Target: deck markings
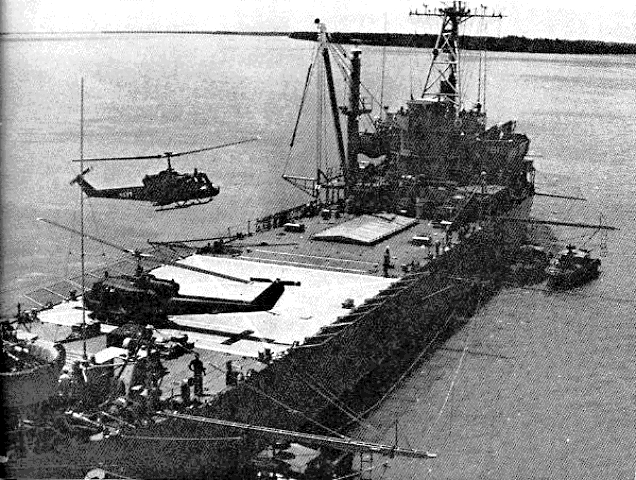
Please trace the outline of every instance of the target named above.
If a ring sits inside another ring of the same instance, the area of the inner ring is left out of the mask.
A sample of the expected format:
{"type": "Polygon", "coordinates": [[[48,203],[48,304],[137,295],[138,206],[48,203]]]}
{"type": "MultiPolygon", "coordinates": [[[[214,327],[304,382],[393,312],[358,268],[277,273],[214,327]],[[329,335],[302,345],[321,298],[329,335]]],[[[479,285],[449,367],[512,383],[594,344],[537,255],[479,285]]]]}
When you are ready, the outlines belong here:
{"type": "Polygon", "coordinates": [[[375,262],[371,262],[362,260],[341,258],[324,256],[314,255],[310,255],[297,253],[287,252],[279,252],[259,249],[255,249],[251,251],[262,253],[270,253],[276,255],[283,255],[303,257],[309,258],[322,259],[333,261],[342,262],[348,262],[363,263],[376,266],[379,263],[375,262]]]}

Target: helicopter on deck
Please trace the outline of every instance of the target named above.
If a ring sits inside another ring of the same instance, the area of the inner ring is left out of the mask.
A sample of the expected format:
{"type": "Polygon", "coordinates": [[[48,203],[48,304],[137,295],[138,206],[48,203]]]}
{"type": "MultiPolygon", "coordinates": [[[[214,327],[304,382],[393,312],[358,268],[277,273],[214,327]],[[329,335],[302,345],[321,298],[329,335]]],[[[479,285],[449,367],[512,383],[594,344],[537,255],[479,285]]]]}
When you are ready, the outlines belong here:
{"type": "Polygon", "coordinates": [[[85,307],[92,312],[90,316],[95,319],[109,324],[120,325],[131,323],[145,324],[150,323],[162,325],[168,323],[168,316],[244,312],[269,311],[274,307],[282,295],[288,282],[275,280],[257,296],[250,301],[221,298],[179,295],[179,284],[173,280],[160,279],[147,272],[139,271],[134,275],[126,275],[110,276],[106,271],[103,278],[94,283],[91,289],[85,293],[85,307]]]}
{"type": "Polygon", "coordinates": [[[138,186],[102,189],[97,189],[84,179],[84,175],[90,172],[90,168],[85,169],[71,181],[71,185],[77,183],[88,197],[112,198],[122,200],[132,200],[152,202],[154,206],[163,207],[174,204],[174,208],[182,208],[210,202],[220,192],[220,188],[212,183],[206,174],[195,169],[193,173],[180,173],[173,169],[171,163],[171,158],[208,151],[254,141],[259,138],[252,138],[205,148],[175,153],[171,152],[156,155],[124,157],[110,157],[73,160],[75,162],[119,161],[137,160],[167,159],[167,168],[155,174],[146,175],[142,180],[142,186],[138,186]]]}
{"type": "MultiPolygon", "coordinates": [[[[91,312],[90,317],[109,324],[121,325],[127,323],[162,325],[170,325],[169,315],[187,315],[267,311],[273,308],[285,291],[285,286],[300,286],[299,282],[288,281],[279,279],[255,278],[246,279],[162,258],[154,254],[126,248],[85,233],[84,237],[132,255],[138,261],[134,274],[110,275],[106,270],[101,278],[92,284],[91,289],[86,291],[83,297],[84,307],[91,312]],[[157,263],[209,275],[244,284],[252,284],[256,282],[272,283],[251,301],[225,298],[179,295],[179,284],[173,280],[165,280],[145,271],[141,264],[143,259],[147,259],[156,265],[157,263]]],[[[65,225],[49,220],[41,218],[39,220],[70,232],[82,235],[79,231],[65,225]]]]}

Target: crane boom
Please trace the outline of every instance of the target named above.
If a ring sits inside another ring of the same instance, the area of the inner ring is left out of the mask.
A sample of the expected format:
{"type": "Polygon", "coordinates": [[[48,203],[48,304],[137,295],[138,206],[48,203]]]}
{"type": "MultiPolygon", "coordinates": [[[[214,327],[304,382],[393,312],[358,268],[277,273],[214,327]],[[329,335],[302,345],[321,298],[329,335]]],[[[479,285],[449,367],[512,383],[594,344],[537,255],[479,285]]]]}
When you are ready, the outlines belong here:
{"type": "Polygon", "coordinates": [[[162,412],[161,415],[195,422],[212,424],[217,426],[233,428],[267,434],[280,439],[298,441],[312,445],[321,446],[326,446],[345,451],[361,453],[364,452],[376,453],[389,456],[400,456],[414,458],[434,458],[438,455],[423,450],[411,449],[396,446],[379,444],[361,441],[346,437],[343,438],[298,432],[287,430],[218,419],[175,413],[162,412]]]}

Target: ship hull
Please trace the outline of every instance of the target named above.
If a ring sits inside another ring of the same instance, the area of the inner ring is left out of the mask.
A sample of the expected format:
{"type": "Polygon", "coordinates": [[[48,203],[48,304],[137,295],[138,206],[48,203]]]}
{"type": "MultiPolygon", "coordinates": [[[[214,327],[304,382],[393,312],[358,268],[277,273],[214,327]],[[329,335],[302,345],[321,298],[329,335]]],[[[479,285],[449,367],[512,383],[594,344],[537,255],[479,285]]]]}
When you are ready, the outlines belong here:
{"type": "MultiPolygon", "coordinates": [[[[191,411],[195,415],[285,429],[325,433],[324,427],[341,430],[343,425],[342,410],[335,405],[345,402],[361,408],[356,388],[380,375],[385,377],[385,382],[378,388],[387,390],[409,363],[425,349],[433,351],[436,345],[464,324],[465,320],[501,286],[491,278],[499,278],[509,253],[525,241],[525,229],[516,224],[493,221],[484,222],[482,230],[420,269],[405,275],[387,288],[333,323],[346,325],[337,334],[323,339],[320,334],[311,337],[235,387],[225,389],[210,399],[207,404],[191,411]]],[[[21,477],[78,477],[97,466],[122,475],[145,478],[228,478],[231,474],[244,475],[243,467],[252,456],[266,445],[262,438],[241,436],[242,432],[166,417],[161,422],[92,442],[58,435],[47,452],[30,451],[12,452],[9,473],[21,477]]],[[[516,218],[528,218],[532,204],[532,195],[513,204],[505,213],[516,218]]]]}
{"type": "Polygon", "coordinates": [[[565,272],[548,273],[548,277],[547,286],[552,289],[558,290],[562,290],[582,285],[592,280],[597,278],[600,274],[598,267],[595,265],[588,268],[583,268],[577,271],[565,272]]]}

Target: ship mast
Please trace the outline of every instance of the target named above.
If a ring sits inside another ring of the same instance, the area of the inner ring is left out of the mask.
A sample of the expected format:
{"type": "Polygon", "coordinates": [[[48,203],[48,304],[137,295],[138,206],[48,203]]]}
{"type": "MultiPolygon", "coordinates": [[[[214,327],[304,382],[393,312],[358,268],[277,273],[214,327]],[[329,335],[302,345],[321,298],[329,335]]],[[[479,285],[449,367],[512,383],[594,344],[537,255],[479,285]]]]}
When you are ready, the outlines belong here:
{"type": "MultiPolygon", "coordinates": [[[[85,235],[84,230],[84,194],[82,189],[79,189],[80,197],[80,208],[81,254],[81,280],[82,316],[82,328],[83,350],[83,359],[87,360],[86,337],[86,313],[84,300],[85,298],[85,250],[84,239],[85,235]]],[[[83,163],[84,153],[84,77],[81,78],[80,111],[80,176],[84,171],[83,163]]]]}
{"type": "MultiPolygon", "coordinates": [[[[349,170],[346,165],[347,161],[344,144],[342,130],[333,74],[332,70],[325,24],[316,19],[315,22],[318,28],[318,47],[319,57],[322,57],[323,69],[318,68],[317,86],[318,104],[316,136],[317,150],[317,163],[319,166],[322,154],[322,140],[323,126],[322,122],[323,106],[322,106],[325,99],[324,90],[325,79],[328,91],[332,117],[341,168],[345,179],[345,196],[347,187],[350,182],[348,180],[349,170]]],[[[327,178],[328,188],[328,193],[333,186],[333,179],[327,178]]],[[[317,178],[320,179],[320,169],[317,172],[317,178]]]]}
{"type": "MultiPolygon", "coordinates": [[[[318,30],[316,54],[308,72],[306,83],[290,147],[293,147],[298,129],[299,122],[307,92],[307,88],[312,77],[315,82],[316,108],[315,139],[314,152],[316,171],[315,178],[304,177],[284,174],[282,178],[319,200],[324,191],[324,201],[328,202],[333,199],[334,193],[344,188],[346,196],[348,187],[352,182],[348,177],[355,174],[355,169],[348,167],[346,158],[353,158],[352,154],[345,149],[342,128],[340,121],[340,109],[338,105],[329,49],[333,48],[329,43],[325,24],[316,18],[315,23],[318,30]],[[331,175],[324,159],[325,109],[327,94],[334,128],[341,173],[331,175]],[[343,184],[341,180],[343,176],[345,180],[343,184]]],[[[357,154],[355,158],[357,168],[357,154]]]]}
{"type": "Polygon", "coordinates": [[[315,143],[315,154],[316,178],[319,183],[322,164],[323,148],[322,142],[323,130],[323,114],[324,92],[324,70],[320,67],[319,63],[324,57],[324,53],[327,49],[327,41],[326,28],[325,24],[316,19],[315,23],[318,29],[318,35],[317,39],[318,45],[318,49],[316,57],[316,108],[315,143]]]}
{"type": "Polygon", "coordinates": [[[462,102],[460,71],[459,26],[470,18],[503,18],[502,14],[486,14],[484,6],[481,13],[472,13],[470,9],[466,8],[466,3],[462,1],[453,1],[452,5],[434,10],[426,8],[424,12],[411,11],[409,15],[442,17],[442,27],[432,52],[432,61],[428,72],[422,97],[443,102],[453,103],[457,116],[461,110],[462,102]]]}

